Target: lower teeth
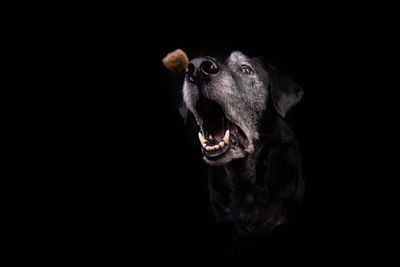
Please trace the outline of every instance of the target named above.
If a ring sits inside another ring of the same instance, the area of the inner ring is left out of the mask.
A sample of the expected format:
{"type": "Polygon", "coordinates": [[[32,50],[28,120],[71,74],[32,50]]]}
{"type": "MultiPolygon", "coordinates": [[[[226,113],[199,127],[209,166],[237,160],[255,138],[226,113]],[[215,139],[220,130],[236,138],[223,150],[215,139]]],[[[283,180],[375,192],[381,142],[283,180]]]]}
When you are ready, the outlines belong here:
{"type": "MultiPolygon", "coordinates": [[[[201,132],[199,132],[199,139],[204,149],[208,151],[212,151],[219,150],[225,147],[225,145],[228,145],[229,143],[230,135],[229,130],[227,130],[221,142],[215,144],[215,142],[214,141],[214,145],[208,145],[209,141],[205,139],[201,132]]],[[[210,140],[215,141],[210,133],[209,138],[210,140]]]]}

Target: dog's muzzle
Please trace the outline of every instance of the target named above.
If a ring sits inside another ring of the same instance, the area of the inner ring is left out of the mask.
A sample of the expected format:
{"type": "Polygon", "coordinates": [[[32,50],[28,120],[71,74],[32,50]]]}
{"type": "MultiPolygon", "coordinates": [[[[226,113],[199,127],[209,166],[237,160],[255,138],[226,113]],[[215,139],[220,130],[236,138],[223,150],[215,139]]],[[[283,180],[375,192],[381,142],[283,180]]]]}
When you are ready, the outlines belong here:
{"type": "Polygon", "coordinates": [[[202,151],[205,157],[210,160],[216,160],[222,158],[227,151],[231,148],[238,147],[245,149],[248,145],[248,141],[245,134],[240,128],[240,127],[227,118],[225,113],[221,107],[216,102],[203,98],[197,102],[196,108],[197,112],[202,119],[203,123],[200,127],[199,138],[202,147],[202,151]]]}
{"type": "Polygon", "coordinates": [[[219,97],[210,97],[210,91],[213,87],[210,86],[212,80],[217,80],[221,70],[216,61],[209,57],[199,57],[191,60],[188,66],[186,73],[187,91],[196,91],[195,96],[188,94],[187,97],[192,97],[192,112],[194,111],[200,130],[198,135],[201,145],[202,153],[209,162],[216,162],[223,159],[226,154],[231,151],[244,151],[248,148],[250,141],[238,124],[236,120],[225,113],[225,104],[222,99],[216,99],[219,97]]]}

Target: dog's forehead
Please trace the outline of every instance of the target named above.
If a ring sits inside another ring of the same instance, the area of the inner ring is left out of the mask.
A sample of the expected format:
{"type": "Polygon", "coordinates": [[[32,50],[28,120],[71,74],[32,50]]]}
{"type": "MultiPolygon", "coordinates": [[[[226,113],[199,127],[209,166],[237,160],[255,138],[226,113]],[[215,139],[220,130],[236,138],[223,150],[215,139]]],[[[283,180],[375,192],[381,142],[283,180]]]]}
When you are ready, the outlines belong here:
{"type": "Polygon", "coordinates": [[[228,64],[235,64],[240,63],[246,61],[250,60],[249,59],[246,55],[239,51],[233,51],[228,58],[228,64]]]}

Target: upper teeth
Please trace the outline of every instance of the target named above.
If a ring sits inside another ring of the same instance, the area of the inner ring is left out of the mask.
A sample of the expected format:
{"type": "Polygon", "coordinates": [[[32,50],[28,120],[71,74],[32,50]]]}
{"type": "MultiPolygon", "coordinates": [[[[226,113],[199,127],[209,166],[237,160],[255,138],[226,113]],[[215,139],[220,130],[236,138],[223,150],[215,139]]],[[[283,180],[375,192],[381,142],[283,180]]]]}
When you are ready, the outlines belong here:
{"type": "Polygon", "coordinates": [[[199,133],[199,139],[201,143],[203,146],[204,147],[206,147],[206,143],[205,145],[206,141],[206,140],[200,132],[199,133]]]}
{"type": "MultiPolygon", "coordinates": [[[[220,149],[222,149],[224,146],[229,144],[229,130],[227,130],[223,138],[223,141],[221,141],[216,145],[213,146],[207,145],[207,141],[201,133],[200,131],[198,135],[199,137],[199,139],[204,149],[208,151],[212,151],[220,149]]],[[[213,139],[211,133],[209,139],[213,139]]]]}
{"type": "Polygon", "coordinates": [[[229,130],[227,130],[223,138],[223,140],[227,145],[229,142],[229,137],[230,135],[229,130]]]}

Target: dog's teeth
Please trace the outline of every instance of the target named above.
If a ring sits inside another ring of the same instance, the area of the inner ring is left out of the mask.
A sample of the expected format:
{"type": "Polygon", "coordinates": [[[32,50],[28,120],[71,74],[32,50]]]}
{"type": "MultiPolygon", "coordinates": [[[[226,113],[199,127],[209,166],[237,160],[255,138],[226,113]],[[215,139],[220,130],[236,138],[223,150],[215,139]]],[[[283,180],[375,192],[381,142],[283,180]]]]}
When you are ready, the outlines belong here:
{"type": "Polygon", "coordinates": [[[213,138],[212,134],[209,134],[209,139],[213,139],[213,138]]]}
{"type": "Polygon", "coordinates": [[[204,146],[206,142],[206,140],[201,133],[200,131],[198,135],[199,137],[199,139],[202,145],[204,146]]]}
{"type": "Polygon", "coordinates": [[[229,130],[227,130],[224,137],[223,136],[223,141],[225,144],[229,144],[229,137],[230,133],[229,135],[229,130]]]}
{"type": "Polygon", "coordinates": [[[213,151],[221,149],[226,145],[222,140],[221,142],[213,146],[206,145],[205,143],[202,143],[205,150],[209,151],[213,151]]]}

